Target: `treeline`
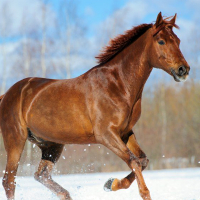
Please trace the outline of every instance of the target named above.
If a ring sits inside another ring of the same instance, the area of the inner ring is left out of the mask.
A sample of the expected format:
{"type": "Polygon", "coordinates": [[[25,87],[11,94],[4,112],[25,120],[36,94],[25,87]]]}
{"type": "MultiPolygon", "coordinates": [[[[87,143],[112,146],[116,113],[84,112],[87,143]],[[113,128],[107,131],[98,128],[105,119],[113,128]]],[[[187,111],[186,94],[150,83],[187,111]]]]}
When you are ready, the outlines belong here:
{"type": "Polygon", "coordinates": [[[157,85],[153,92],[144,96],[142,106],[143,104],[143,110],[142,115],[135,129],[138,136],[138,139],[151,161],[149,167],[153,169],[183,167],[194,167],[200,165],[200,148],[199,150],[200,139],[200,83],[189,80],[183,84],[177,83],[173,83],[169,85],[157,85]],[[150,98],[149,94],[153,95],[150,98]]]}

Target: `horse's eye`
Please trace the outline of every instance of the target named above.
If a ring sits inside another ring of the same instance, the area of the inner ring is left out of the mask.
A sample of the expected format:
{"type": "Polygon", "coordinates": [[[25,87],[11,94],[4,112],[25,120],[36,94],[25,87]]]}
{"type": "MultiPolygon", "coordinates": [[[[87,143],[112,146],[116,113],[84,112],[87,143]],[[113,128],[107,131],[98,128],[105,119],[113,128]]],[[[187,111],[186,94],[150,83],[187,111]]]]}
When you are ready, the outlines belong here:
{"type": "Polygon", "coordinates": [[[164,45],[166,43],[162,40],[160,40],[157,42],[161,45],[164,45]]]}

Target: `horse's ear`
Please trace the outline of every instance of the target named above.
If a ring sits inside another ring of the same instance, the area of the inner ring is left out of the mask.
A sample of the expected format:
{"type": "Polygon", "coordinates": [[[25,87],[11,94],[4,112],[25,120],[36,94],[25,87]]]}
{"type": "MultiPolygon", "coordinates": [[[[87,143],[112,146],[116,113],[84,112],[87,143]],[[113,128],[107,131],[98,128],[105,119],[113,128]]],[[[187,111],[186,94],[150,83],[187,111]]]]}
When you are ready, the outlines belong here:
{"type": "Polygon", "coordinates": [[[171,20],[170,19],[171,24],[175,24],[177,15],[177,12],[171,20]]]}
{"type": "Polygon", "coordinates": [[[163,21],[162,13],[160,12],[157,17],[155,25],[157,28],[163,21]]]}

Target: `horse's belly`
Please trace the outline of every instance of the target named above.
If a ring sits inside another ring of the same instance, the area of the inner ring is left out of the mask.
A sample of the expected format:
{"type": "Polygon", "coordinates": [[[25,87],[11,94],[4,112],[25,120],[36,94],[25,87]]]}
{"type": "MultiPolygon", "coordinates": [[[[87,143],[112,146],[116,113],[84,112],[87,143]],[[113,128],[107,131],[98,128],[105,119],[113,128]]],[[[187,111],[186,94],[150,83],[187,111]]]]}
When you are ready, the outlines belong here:
{"type": "Polygon", "coordinates": [[[46,118],[42,118],[42,119],[38,117],[38,121],[37,119],[33,120],[28,124],[28,128],[38,137],[42,138],[42,139],[58,143],[68,144],[67,143],[81,144],[96,143],[95,139],[90,122],[85,119],[84,120],[80,118],[81,117],[74,119],[76,118],[67,119],[65,120],[52,117],[50,117],[51,119],[46,118]]]}
{"type": "Polygon", "coordinates": [[[87,114],[87,110],[85,106],[81,105],[81,102],[78,103],[74,102],[70,103],[70,101],[66,102],[61,105],[55,102],[51,102],[51,105],[46,102],[41,102],[39,101],[33,105],[27,114],[27,125],[35,135],[44,139],[47,140],[59,143],[75,143],[79,144],[90,143],[95,143],[95,138],[93,132],[93,128],[90,120],[87,114]]]}

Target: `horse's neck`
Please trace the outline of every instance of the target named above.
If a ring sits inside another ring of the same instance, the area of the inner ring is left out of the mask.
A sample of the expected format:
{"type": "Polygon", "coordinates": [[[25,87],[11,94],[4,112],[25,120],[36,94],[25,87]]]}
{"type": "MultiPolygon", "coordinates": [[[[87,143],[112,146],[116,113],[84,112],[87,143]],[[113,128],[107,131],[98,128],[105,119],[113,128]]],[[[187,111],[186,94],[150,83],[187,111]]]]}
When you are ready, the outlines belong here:
{"type": "Polygon", "coordinates": [[[121,55],[116,56],[115,60],[114,58],[113,66],[118,69],[119,73],[120,74],[128,93],[129,97],[130,103],[134,103],[137,99],[141,97],[142,92],[144,85],[146,82],[152,70],[152,67],[150,67],[148,57],[148,46],[147,41],[148,33],[145,33],[143,36],[126,48],[120,53],[121,55]],[[116,61],[118,56],[123,59],[116,61]]]}

